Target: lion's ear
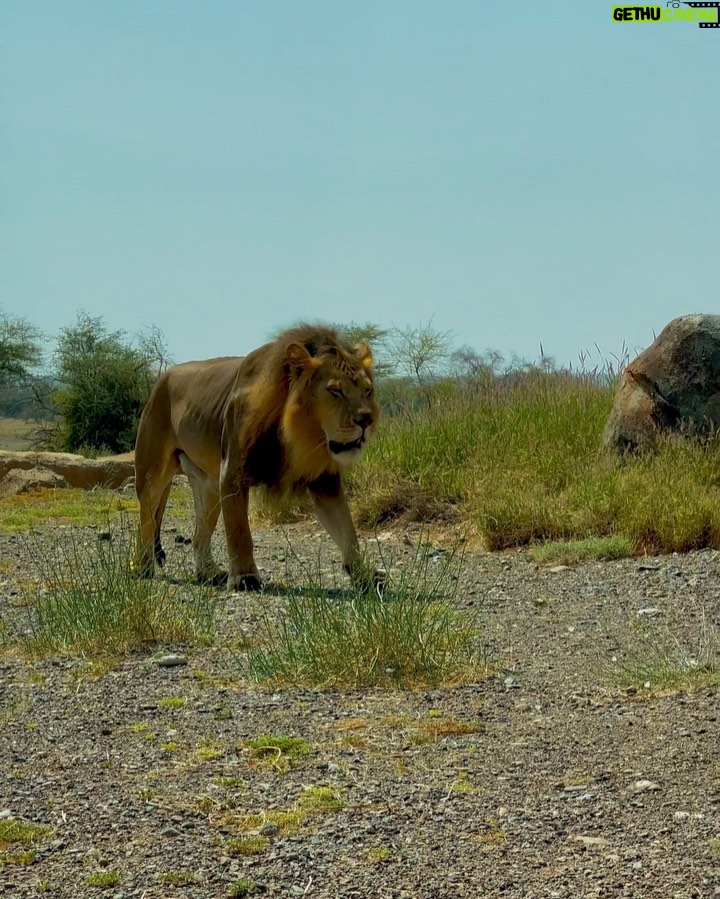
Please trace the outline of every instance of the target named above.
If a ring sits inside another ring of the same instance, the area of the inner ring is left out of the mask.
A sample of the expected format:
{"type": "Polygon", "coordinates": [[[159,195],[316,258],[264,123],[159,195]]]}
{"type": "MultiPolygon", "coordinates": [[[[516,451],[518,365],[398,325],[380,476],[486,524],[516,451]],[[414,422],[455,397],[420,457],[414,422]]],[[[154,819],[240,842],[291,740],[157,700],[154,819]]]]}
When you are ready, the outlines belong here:
{"type": "Polygon", "coordinates": [[[365,340],[362,340],[355,345],[355,352],[364,368],[368,370],[372,368],[374,362],[371,349],[365,340]]]}
{"type": "Polygon", "coordinates": [[[299,343],[292,343],[287,347],[286,354],[286,361],[293,376],[298,378],[305,371],[309,369],[318,368],[321,364],[319,360],[312,356],[306,347],[299,343]]]}

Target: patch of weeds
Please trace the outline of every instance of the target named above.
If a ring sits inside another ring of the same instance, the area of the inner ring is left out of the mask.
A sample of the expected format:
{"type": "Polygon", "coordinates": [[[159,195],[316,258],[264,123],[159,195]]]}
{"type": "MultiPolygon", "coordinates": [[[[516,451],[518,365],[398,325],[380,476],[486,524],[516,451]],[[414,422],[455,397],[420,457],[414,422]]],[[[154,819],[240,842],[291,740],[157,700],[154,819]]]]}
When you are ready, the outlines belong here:
{"type": "Polygon", "coordinates": [[[468,793],[473,791],[473,786],[468,777],[467,772],[460,771],[457,778],[451,784],[450,793],[468,793]]]}
{"type": "Polygon", "coordinates": [[[483,831],[478,838],[483,845],[491,847],[499,846],[505,843],[507,836],[506,832],[502,828],[496,818],[492,817],[487,819],[483,831]]]}
{"type": "Polygon", "coordinates": [[[121,875],[115,871],[110,870],[106,871],[98,871],[87,875],[86,882],[91,886],[103,888],[115,886],[121,882],[121,875]]]}
{"type": "Polygon", "coordinates": [[[16,850],[18,851],[0,852],[0,871],[5,866],[27,866],[31,865],[36,861],[37,857],[35,852],[31,850],[16,850]]]}
{"type": "Polygon", "coordinates": [[[136,733],[143,733],[149,731],[149,725],[144,722],[138,722],[131,725],[131,730],[136,733]]]}
{"type": "Polygon", "coordinates": [[[194,872],[188,871],[169,871],[160,875],[160,882],[176,886],[180,886],[189,885],[197,882],[198,878],[194,872]]]}
{"type": "Polygon", "coordinates": [[[167,698],[162,698],[157,702],[158,708],[166,708],[170,709],[183,707],[187,701],[185,697],[169,697],[167,698]]]}
{"type": "Polygon", "coordinates": [[[256,888],[255,882],[247,878],[241,878],[231,883],[228,889],[228,894],[231,899],[240,899],[253,893],[256,888]]]}
{"type": "Polygon", "coordinates": [[[393,855],[393,851],[389,848],[380,846],[378,847],[374,847],[368,850],[366,854],[367,861],[373,864],[378,864],[388,860],[393,855]]]}
{"type": "Polygon", "coordinates": [[[4,819],[0,821],[0,849],[5,849],[14,844],[29,845],[52,831],[52,827],[45,825],[39,825],[13,819],[4,819]]]}
{"type": "Polygon", "coordinates": [[[227,789],[239,788],[243,788],[246,786],[246,782],[243,778],[235,777],[228,777],[220,776],[212,778],[212,783],[216,786],[227,789]]]}
{"type": "Polygon", "coordinates": [[[72,539],[73,535],[49,548],[37,539],[31,550],[37,559],[44,590],[39,596],[28,595],[27,610],[28,633],[22,635],[21,639],[29,653],[43,656],[60,652],[76,652],[102,656],[122,653],[160,643],[207,643],[211,641],[215,601],[212,591],[198,585],[178,584],[162,578],[138,579],[131,567],[133,537],[120,532],[109,541],[88,543],[84,534],[72,539]]]}
{"type": "Polygon", "coordinates": [[[288,770],[292,765],[311,751],[309,744],[302,738],[284,736],[262,735],[257,737],[245,740],[242,745],[250,750],[249,759],[250,763],[260,767],[273,768],[281,772],[288,770]]]}
{"type": "Polygon", "coordinates": [[[462,559],[453,551],[438,556],[425,540],[410,563],[389,576],[383,592],[351,589],[336,591],[325,589],[318,574],[307,569],[287,587],[287,612],[277,621],[261,612],[262,641],[248,650],[247,661],[251,675],[257,680],[280,684],[306,685],[316,688],[365,687],[377,685],[409,686],[477,680],[487,674],[487,665],[478,643],[479,623],[477,608],[458,607],[454,602],[462,559]]]}
{"type": "Polygon", "coordinates": [[[716,837],[708,839],[708,850],[710,854],[713,858],[720,858],[720,838],[716,837]]]}
{"type": "Polygon", "coordinates": [[[150,787],[145,787],[137,790],[136,793],[137,798],[141,801],[145,803],[150,803],[157,795],[157,789],[150,787]]]}
{"type": "Polygon", "coordinates": [[[631,557],[635,550],[634,542],[621,534],[605,537],[596,536],[574,541],[549,541],[531,548],[530,554],[535,561],[542,565],[549,564],[560,564],[571,565],[587,560],[610,560],[631,557]]]}
{"type": "Polygon", "coordinates": [[[234,717],[231,707],[225,704],[217,705],[213,710],[213,719],[219,721],[226,720],[230,720],[234,717]]]}
{"type": "Polygon", "coordinates": [[[277,825],[281,834],[285,835],[296,832],[303,822],[307,813],[298,808],[287,810],[273,810],[265,812],[236,816],[232,817],[232,823],[244,831],[251,831],[260,829],[264,824],[269,823],[277,825]]]}
{"type": "Polygon", "coordinates": [[[720,633],[708,620],[703,608],[701,612],[699,632],[695,638],[682,638],[672,631],[671,626],[655,620],[635,624],[630,630],[631,642],[602,667],[607,678],[628,692],[649,695],[659,692],[674,692],[685,689],[695,689],[720,683],[720,633]]]}
{"type": "Polygon", "coordinates": [[[267,850],[270,844],[269,840],[265,837],[257,835],[233,838],[227,841],[223,844],[225,851],[232,856],[244,856],[260,854],[267,850]]]}
{"type": "Polygon", "coordinates": [[[439,716],[436,714],[421,723],[421,732],[436,741],[443,737],[455,735],[459,736],[477,733],[484,729],[484,724],[479,721],[460,721],[451,717],[444,717],[441,711],[439,716]]]}
{"type": "Polygon", "coordinates": [[[338,790],[328,786],[311,786],[304,789],[298,799],[299,806],[302,811],[307,812],[339,811],[345,807],[345,803],[338,790]]]}
{"type": "Polygon", "coordinates": [[[221,758],[226,754],[227,750],[226,744],[221,743],[209,737],[203,737],[200,741],[199,745],[195,752],[196,758],[200,761],[209,761],[221,758]]]}
{"type": "Polygon", "coordinates": [[[180,748],[180,744],[175,741],[169,741],[160,745],[160,749],[164,752],[169,754],[177,752],[180,748]]]}

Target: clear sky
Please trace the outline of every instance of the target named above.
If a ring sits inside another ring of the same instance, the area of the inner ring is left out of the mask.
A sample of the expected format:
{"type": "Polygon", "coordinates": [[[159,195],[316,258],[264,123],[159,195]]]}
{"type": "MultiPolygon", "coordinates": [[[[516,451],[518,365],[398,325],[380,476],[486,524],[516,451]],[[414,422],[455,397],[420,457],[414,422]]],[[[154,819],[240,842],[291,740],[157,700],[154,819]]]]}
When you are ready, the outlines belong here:
{"type": "Polygon", "coordinates": [[[536,359],[540,347],[564,364],[597,344],[607,356],[644,347],[672,317],[691,312],[719,312],[720,188],[720,31],[688,23],[614,23],[606,0],[555,0],[510,2],[402,0],[26,0],[0,4],[0,309],[29,319],[53,336],[82,309],[128,331],[159,325],[176,360],[247,352],[276,330],[301,318],[434,327],[452,332],[457,343],[536,359]]]}

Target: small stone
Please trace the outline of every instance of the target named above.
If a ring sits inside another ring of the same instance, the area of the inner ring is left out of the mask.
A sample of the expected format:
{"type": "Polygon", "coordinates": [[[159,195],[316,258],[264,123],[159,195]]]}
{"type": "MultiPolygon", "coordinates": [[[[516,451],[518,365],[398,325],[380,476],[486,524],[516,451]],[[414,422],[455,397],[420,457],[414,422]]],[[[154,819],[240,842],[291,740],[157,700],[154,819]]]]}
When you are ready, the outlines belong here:
{"type": "Polygon", "coordinates": [[[660,785],[655,782],[646,779],[642,779],[634,782],[633,788],[636,792],[657,791],[661,789],[660,785]]]}
{"type": "Polygon", "coordinates": [[[165,837],[177,837],[182,835],[182,831],[178,828],[174,826],[169,826],[161,831],[161,835],[165,837]]]}
{"type": "Polygon", "coordinates": [[[559,573],[572,570],[570,566],[564,565],[556,565],[545,569],[550,573],[559,573]]]}
{"type": "Polygon", "coordinates": [[[661,609],[654,607],[645,607],[647,608],[642,608],[637,611],[637,615],[640,617],[644,617],[651,618],[656,617],[661,614],[661,609]]]}
{"type": "Polygon", "coordinates": [[[11,819],[12,817],[12,812],[8,809],[2,809],[4,810],[0,810],[0,819],[3,820],[11,819]]]}
{"type": "Polygon", "coordinates": [[[187,665],[187,658],[183,655],[171,653],[156,659],[156,664],[161,667],[174,667],[187,665]]]}
{"type": "Polygon", "coordinates": [[[277,823],[271,821],[267,821],[259,830],[259,834],[266,837],[275,836],[280,833],[280,828],[277,823]]]}
{"type": "Polygon", "coordinates": [[[581,835],[572,836],[573,841],[581,843],[584,847],[603,847],[608,845],[608,840],[602,837],[596,837],[581,835]]]}

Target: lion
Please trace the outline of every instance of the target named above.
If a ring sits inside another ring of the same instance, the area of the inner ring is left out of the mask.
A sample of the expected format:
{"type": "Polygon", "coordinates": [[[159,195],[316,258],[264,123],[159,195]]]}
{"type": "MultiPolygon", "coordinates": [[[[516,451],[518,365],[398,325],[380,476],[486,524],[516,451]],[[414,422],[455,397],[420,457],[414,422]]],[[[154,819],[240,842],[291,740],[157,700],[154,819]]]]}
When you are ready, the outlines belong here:
{"type": "Polygon", "coordinates": [[[344,568],[353,580],[373,580],[364,567],[341,477],[342,471],[359,459],[368,440],[374,435],[380,412],[374,393],[372,352],[364,340],[352,348],[332,327],[302,323],[243,357],[223,357],[174,365],[160,376],[141,415],[135,450],[136,490],[141,508],[135,569],[140,576],[152,577],[156,561],[161,567],[166,559],[160,540],[161,523],[174,474],[185,472],[192,488],[196,521],[193,548],[196,575],[201,582],[217,585],[227,581],[228,591],[258,590],[262,585],[255,562],[248,518],[248,488],[262,485],[273,491],[309,492],[317,518],[341,550],[344,568]],[[229,561],[229,572],[222,571],[213,559],[210,540],[222,511],[229,561]]]}

